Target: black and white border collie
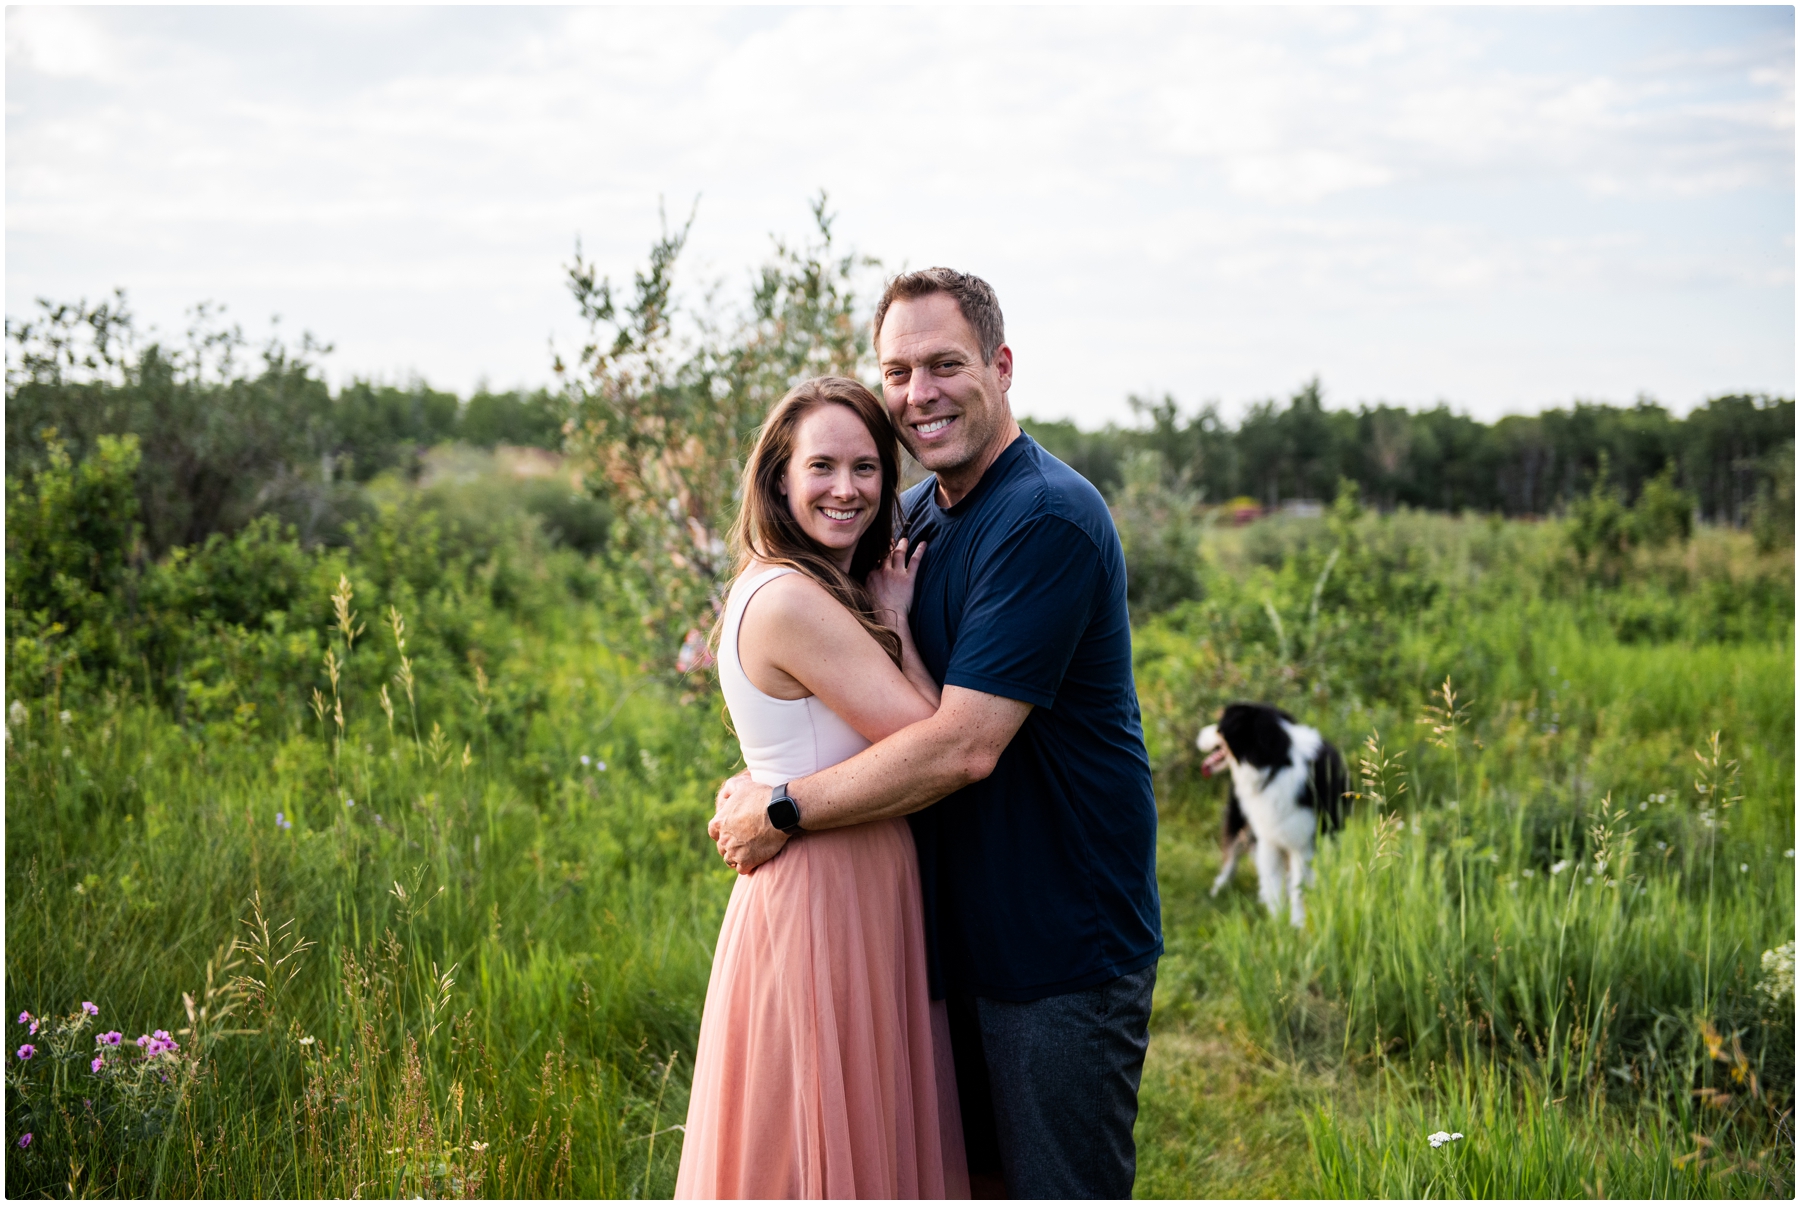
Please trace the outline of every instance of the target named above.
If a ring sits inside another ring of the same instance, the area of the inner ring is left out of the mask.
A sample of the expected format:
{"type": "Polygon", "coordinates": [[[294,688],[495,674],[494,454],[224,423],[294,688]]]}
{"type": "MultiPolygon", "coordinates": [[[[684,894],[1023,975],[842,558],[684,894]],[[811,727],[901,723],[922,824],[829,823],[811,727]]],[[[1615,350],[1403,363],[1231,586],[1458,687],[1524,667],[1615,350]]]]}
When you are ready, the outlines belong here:
{"type": "Polygon", "coordinates": [[[1296,928],[1304,925],[1303,885],[1310,883],[1316,833],[1321,823],[1328,834],[1339,829],[1348,785],[1345,762],[1339,751],[1316,729],[1300,723],[1281,709],[1262,704],[1234,703],[1226,706],[1218,722],[1203,728],[1196,743],[1205,756],[1201,769],[1208,776],[1227,766],[1233,783],[1226,807],[1223,836],[1225,863],[1210,892],[1215,896],[1229,883],[1243,846],[1254,839],[1260,898],[1273,915],[1279,915],[1282,881],[1286,880],[1290,921],[1296,928]]]}

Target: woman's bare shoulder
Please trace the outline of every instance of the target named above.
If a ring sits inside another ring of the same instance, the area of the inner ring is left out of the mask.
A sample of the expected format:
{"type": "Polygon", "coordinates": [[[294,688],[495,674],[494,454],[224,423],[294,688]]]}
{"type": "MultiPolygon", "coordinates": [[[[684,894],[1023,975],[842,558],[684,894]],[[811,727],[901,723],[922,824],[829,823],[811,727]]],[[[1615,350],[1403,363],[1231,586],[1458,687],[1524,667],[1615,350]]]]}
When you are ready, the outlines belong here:
{"type": "MultiPolygon", "coordinates": [[[[848,617],[848,613],[823,585],[804,572],[793,572],[778,576],[762,585],[745,606],[744,621],[758,626],[785,627],[792,625],[812,625],[835,617],[831,613],[836,612],[848,617]]],[[[754,562],[744,573],[748,576],[766,567],[754,562]]]]}

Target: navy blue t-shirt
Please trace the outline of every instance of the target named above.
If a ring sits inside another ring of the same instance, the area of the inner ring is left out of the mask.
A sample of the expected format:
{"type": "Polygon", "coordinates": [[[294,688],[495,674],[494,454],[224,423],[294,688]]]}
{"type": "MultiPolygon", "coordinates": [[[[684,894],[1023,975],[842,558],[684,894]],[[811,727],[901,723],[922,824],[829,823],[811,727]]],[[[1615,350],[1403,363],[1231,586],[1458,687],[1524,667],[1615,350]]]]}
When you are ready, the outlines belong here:
{"type": "Polygon", "coordinates": [[[1022,1002],[1091,987],[1150,965],[1162,951],[1155,863],[1156,811],[1133,676],[1122,548],[1106,504],[1092,485],[1023,434],[1007,448],[968,495],[948,510],[938,505],[935,476],[908,491],[903,499],[906,535],[926,544],[910,621],[923,662],[937,682],[1031,703],[1034,707],[990,775],[910,817],[921,866],[934,995],[949,991],[1022,1002]]]}

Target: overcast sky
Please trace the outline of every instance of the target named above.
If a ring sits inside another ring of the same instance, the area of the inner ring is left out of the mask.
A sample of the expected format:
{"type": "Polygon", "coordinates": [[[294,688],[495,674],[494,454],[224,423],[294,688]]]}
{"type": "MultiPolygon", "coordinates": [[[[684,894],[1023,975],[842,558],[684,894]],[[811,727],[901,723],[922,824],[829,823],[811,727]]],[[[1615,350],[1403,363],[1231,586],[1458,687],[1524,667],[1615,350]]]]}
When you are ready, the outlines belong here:
{"type": "Polygon", "coordinates": [[[1127,393],[1169,391],[1186,405],[1216,399],[1229,414],[1320,375],[1329,404],[1446,402],[1481,417],[1647,393],[1680,412],[1721,391],[1794,392],[1794,37],[1792,8],[1404,9],[539,9],[29,8],[7,7],[6,313],[126,287],[141,318],[177,332],[186,306],[210,298],[258,334],[273,315],[336,345],[327,370],[459,389],[547,382],[552,337],[566,348],[580,332],[561,272],[577,240],[617,280],[644,259],[665,196],[672,216],[700,203],[682,279],[741,297],[773,234],[803,237],[809,196],[829,189],[842,241],[894,268],[944,263],[982,274],[998,289],[1019,365],[1012,399],[1021,413],[1093,423],[1128,419],[1127,393]]]}

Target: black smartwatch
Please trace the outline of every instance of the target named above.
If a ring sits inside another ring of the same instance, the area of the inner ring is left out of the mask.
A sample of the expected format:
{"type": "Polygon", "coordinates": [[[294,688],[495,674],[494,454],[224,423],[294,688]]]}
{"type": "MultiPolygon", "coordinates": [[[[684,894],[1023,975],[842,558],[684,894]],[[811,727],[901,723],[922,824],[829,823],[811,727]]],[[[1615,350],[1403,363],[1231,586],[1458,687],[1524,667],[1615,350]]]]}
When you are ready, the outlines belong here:
{"type": "Polygon", "coordinates": [[[788,784],[783,784],[772,789],[770,802],[767,808],[767,814],[770,824],[785,834],[792,835],[801,831],[800,818],[797,803],[788,792],[788,784]]]}

